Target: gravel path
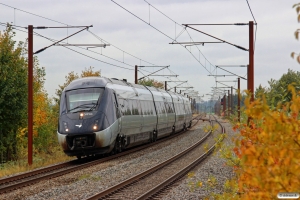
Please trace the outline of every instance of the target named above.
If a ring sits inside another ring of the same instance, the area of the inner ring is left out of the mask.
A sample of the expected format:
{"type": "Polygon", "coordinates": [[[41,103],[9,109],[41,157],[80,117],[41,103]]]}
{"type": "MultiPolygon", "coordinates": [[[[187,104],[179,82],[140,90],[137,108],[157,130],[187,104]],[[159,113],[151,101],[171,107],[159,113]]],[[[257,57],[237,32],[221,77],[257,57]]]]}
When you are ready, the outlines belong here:
{"type": "Polygon", "coordinates": [[[0,195],[0,199],[84,199],[100,191],[143,171],[148,168],[171,157],[197,141],[204,135],[202,128],[208,125],[208,122],[200,122],[187,133],[173,139],[168,140],[168,141],[140,151],[127,156],[122,157],[79,171],[70,174],[45,181],[43,181],[37,184],[5,194],[0,195]]]}

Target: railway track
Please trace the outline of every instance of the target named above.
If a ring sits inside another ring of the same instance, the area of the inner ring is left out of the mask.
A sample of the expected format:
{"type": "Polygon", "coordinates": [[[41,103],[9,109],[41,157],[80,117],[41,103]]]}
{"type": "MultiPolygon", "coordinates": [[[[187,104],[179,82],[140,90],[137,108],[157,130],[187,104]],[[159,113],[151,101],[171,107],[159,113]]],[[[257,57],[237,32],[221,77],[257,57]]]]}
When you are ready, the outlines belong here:
{"type": "MultiPolygon", "coordinates": [[[[158,195],[169,185],[179,179],[196,166],[202,161],[214,150],[216,142],[214,140],[213,133],[209,132],[197,142],[192,146],[169,159],[137,175],[130,178],[99,193],[95,195],[88,198],[89,200],[96,199],[145,199],[154,197],[158,195]],[[203,144],[205,140],[207,145],[208,143],[209,148],[204,151],[203,144]],[[200,153],[202,149],[201,157],[199,155],[199,151],[200,153]]],[[[224,129],[222,128],[220,133],[224,133],[224,129]]],[[[211,125],[215,122],[209,120],[211,125]]]]}
{"type": "MultiPolygon", "coordinates": [[[[8,192],[23,187],[34,184],[40,181],[50,179],[70,173],[79,170],[99,164],[107,161],[112,160],[118,157],[124,156],[140,150],[148,148],[152,146],[166,141],[170,139],[178,136],[186,132],[186,130],[180,134],[176,134],[166,138],[163,138],[155,142],[129,149],[125,151],[118,154],[106,157],[99,159],[88,158],[80,160],[74,160],[67,162],[48,167],[32,171],[18,175],[9,177],[8,178],[0,179],[0,194],[8,192]]],[[[202,117],[198,116],[193,119],[193,127],[197,124],[202,117]]]]}

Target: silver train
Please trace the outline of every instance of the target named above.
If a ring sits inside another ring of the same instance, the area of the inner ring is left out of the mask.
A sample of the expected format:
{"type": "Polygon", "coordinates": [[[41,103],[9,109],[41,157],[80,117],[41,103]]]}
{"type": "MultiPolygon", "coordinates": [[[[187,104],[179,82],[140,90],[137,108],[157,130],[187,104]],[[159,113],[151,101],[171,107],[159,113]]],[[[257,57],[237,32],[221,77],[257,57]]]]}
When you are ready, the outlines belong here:
{"type": "Polygon", "coordinates": [[[59,143],[67,155],[80,157],[98,154],[117,153],[127,148],[144,143],[156,141],[159,138],[178,132],[191,126],[192,116],[191,106],[188,99],[179,94],[151,87],[129,83],[125,81],[100,77],[89,77],[75,80],[68,85],[61,94],[58,128],[57,134],[59,143]]]}

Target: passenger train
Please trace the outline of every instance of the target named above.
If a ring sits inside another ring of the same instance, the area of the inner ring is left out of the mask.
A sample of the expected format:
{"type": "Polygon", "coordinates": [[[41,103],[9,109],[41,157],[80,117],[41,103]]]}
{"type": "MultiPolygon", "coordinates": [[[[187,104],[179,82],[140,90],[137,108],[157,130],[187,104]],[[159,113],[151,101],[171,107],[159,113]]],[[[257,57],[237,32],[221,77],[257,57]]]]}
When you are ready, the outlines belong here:
{"type": "Polygon", "coordinates": [[[191,126],[192,116],[191,106],[188,99],[181,95],[168,91],[151,87],[130,83],[125,80],[113,79],[101,77],[88,77],[75,80],[68,85],[61,94],[59,117],[57,136],[58,136],[58,141],[66,155],[80,157],[98,154],[117,153],[127,148],[144,143],[156,141],[159,138],[178,132],[191,126]]]}

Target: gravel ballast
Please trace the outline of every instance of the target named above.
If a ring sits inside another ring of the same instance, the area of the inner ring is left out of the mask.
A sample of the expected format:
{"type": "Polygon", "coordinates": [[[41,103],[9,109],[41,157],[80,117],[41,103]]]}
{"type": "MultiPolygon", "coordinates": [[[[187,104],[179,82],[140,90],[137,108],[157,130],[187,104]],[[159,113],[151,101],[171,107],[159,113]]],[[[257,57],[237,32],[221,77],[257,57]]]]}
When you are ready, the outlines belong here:
{"type": "Polygon", "coordinates": [[[5,194],[0,195],[0,199],[85,199],[100,191],[143,171],[169,158],[190,146],[200,139],[204,134],[203,127],[209,125],[208,122],[201,122],[190,130],[189,132],[178,137],[138,152],[122,157],[82,170],[49,180],[40,182],[34,185],[5,194]]]}
{"type": "MultiPolygon", "coordinates": [[[[190,177],[187,176],[169,190],[167,192],[164,196],[160,196],[160,199],[167,200],[178,200],[187,199],[191,200],[196,199],[202,199],[211,197],[211,193],[220,194],[223,192],[223,187],[226,180],[231,179],[234,175],[232,167],[225,165],[226,160],[220,157],[220,153],[218,149],[215,154],[211,154],[203,163],[191,171],[192,176],[190,177]],[[208,187],[207,181],[211,177],[216,177],[216,185],[213,187],[208,187]],[[198,181],[202,182],[202,187],[191,185],[200,182],[198,181]]],[[[228,137],[224,139],[224,145],[232,145],[231,138],[235,136],[236,133],[232,130],[232,127],[230,123],[226,122],[227,123],[221,123],[225,128],[225,132],[228,137]]]]}

